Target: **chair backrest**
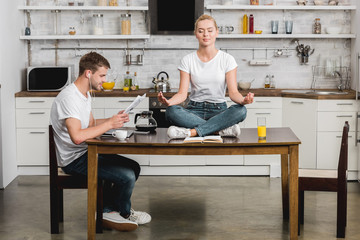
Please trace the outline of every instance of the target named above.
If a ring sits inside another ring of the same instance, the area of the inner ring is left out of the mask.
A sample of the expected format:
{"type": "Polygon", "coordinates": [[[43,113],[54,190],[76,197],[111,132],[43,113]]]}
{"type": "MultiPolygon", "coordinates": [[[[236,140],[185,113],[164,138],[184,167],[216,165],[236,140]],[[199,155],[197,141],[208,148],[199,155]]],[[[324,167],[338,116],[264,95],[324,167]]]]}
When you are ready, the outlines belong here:
{"type": "Polygon", "coordinates": [[[348,121],[346,121],[343,128],[342,138],[340,152],[338,166],[338,180],[341,181],[346,181],[347,177],[348,159],[348,138],[349,126],[348,121]]]}
{"type": "Polygon", "coordinates": [[[57,183],[58,173],[58,167],[56,153],[55,146],[54,135],[52,125],[49,125],[49,158],[50,182],[57,183]]]}

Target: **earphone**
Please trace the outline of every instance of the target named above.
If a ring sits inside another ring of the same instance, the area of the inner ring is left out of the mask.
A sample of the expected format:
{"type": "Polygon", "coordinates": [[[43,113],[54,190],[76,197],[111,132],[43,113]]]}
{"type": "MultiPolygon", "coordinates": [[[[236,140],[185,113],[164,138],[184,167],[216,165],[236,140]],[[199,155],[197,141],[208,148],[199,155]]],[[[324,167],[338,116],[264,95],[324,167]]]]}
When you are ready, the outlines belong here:
{"type": "Polygon", "coordinates": [[[88,75],[88,78],[90,78],[90,72],[88,75]]]}

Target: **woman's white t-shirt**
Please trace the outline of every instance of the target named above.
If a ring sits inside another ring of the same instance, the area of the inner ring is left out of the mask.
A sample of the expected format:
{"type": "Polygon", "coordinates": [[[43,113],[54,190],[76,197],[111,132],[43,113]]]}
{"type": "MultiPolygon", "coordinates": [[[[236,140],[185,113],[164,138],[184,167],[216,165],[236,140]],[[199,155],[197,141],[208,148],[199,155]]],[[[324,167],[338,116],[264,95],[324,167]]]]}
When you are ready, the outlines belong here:
{"type": "Polygon", "coordinates": [[[74,83],[72,83],[60,92],[53,102],[50,118],[50,124],[52,125],[54,132],[54,138],[56,146],[56,151],[58,163],[58,166],[63,167],[67,165],[81,156],[86,152],[88,147],[85,142],[77,145],[72,142],[65,123],[65,120],[69,118],[75,118],[80,120],[82,129],[88,128],[90,120],[91,108],[91,97],[88,92],[86,98],[78,89],[74,83]]]}
{"type": "Polygon", "coordinates": [[[189,97],[191,101],[201,102],[205,102],[220,103],[226,101],[225,97],[226,89],[226,81],[225,77],[226,73],[236,68],[237,64],[233,56],[220,50],[219,50],[214,58],[207,62],[202,62],[199,58],[196,51],[185,56],[181,61],[181,63],[178,69],[185,72],[190,74],[191,92],[189,97]]]}

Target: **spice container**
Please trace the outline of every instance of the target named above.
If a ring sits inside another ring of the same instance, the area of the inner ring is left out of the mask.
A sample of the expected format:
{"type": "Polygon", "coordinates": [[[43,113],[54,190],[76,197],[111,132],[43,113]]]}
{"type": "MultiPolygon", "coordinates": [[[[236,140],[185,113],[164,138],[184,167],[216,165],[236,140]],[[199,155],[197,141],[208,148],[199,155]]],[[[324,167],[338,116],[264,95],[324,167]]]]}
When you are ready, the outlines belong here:
{"type": "Polygon", "coordinates": [[[101,6],[107,6],[107,0],[98,0],[98,4],[96,5],[101,6]]]}
{"type": "Polygon", "coordinates": [[[321,34],[321,27],[320,18],[316,18],[314,24],[314,29],[313,33],[316,34],[321,34]]]}
{"type": "Polygon", "coordinates": [[[131,33],[131,14],[121,14],[121,34],[124,35],[130,35],[131,33]]]}
{"type": "Polygon", "coordinates": [[[76,33],[75,27],[69,27],[69,35],[75,35],[76,33]]]}
{"type": "Polygon", "coordinates": [[[249,19],[249,33],[252,34],[254,33],[254,17],[251,13],[249,19]]]}
{"type": "Polygon", "coordinates": [[[264,88],[267,88],[265,89],[270,88],[270,76],[268,75],[266,75],[265,79],[264,88]]]}
{"type": "Polygon", "coordinates": [[[275,79],[273,74],[270,79],[270,88],[275,88],[276,86],[276,84],[275,79]]]}
{"type": "Polygon", "coordinates": [[[259,5],[259,0],[250,0],[250,5],[259,5]]]}
{"type": "Polygon", "coordinates": [[[93,14],[93,34],[96,35],[102,35],[103,33],[103,29],[104,25],[103,20],[103,14],[93,14]]]}
{"type": "Polygon", "coordinates": [[[139,85],[137,81],[137,72],[135,72],[132,81],[133,79],[132,83],[131,90],[139,90],[139,85]]]}

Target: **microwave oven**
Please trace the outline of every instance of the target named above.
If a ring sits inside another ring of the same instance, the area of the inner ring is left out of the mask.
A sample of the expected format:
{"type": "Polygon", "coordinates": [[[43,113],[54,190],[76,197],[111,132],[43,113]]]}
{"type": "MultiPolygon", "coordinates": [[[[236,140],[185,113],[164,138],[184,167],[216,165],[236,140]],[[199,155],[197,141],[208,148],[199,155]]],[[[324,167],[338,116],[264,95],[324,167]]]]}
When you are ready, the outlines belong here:
{"type": "Polygon", "coordinates": [[[36,66],[34,67],[27,67],[27,91],[59,91],[61,90],[71,83],[71,66],[36,66]]]}

